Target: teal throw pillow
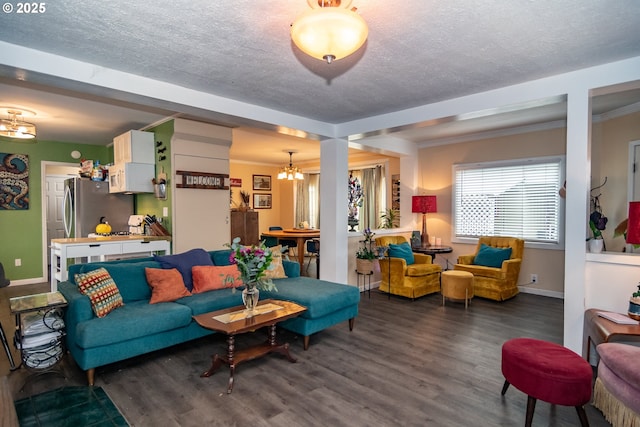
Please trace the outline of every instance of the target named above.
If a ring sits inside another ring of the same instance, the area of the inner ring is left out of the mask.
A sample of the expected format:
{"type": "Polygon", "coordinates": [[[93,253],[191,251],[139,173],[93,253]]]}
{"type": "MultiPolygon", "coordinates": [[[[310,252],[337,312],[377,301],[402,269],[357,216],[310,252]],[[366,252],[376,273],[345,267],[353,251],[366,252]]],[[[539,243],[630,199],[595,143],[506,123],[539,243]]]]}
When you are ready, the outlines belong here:
{"type": "Polygon", "coordinates": [[[498,268],[502,268],[502,262],[509,259],[512,252],[512,248],[497,248],[489,246],[483,243],[474,259],[473,264],[483,266],[498,268]]]}
{"type": "Polygon", "coordinates": [[[401,258],[405,259],[407,265],[413,264],[415,262],[413,253],[409,243],[405,242],[400,244],[389,244],[388,255],[391,257],[397,258],[401,258]]]}

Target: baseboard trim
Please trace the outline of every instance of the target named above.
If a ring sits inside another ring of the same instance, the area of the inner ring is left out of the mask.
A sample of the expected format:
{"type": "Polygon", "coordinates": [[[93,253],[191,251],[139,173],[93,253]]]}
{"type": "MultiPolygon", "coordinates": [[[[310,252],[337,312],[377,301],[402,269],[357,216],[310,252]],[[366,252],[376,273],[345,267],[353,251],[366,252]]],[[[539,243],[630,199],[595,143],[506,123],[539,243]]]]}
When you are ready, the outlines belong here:
{"type": "Polygon", "coordinates": [[[520,286],[519,289],[520,292],[525,293],[544,296],[561,299],[564,299],[564,293],[562,292],[553,291],[536,288],[532,287],[520,286]]]}
{"type": "Polygon", "coordinates": [[[15,280],[11,280],[10,283],[11,286],[17,286],[34,284],[38,284],[43,283],[48,281],[46,278],[42,277],[38,278],[23,279],[15,280]]]}

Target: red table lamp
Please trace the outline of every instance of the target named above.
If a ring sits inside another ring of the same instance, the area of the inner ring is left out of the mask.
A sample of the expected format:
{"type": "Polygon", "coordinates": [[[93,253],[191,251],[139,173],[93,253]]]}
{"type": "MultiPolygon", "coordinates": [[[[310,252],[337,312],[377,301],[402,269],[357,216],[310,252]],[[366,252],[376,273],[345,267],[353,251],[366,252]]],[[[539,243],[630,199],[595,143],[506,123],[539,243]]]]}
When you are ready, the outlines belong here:
{"type": "Polygon", "coordinates": [[[627,232],[626,241],[627,243],[636,245],[640,244],[640,201],[629,202],[629,208],[628,217],[627,232]]]}
{"type": "Polygon", "coordinates": [[[424,195],[422,196],[412,196],[412,213],[422,213],[422,225],[421,246],[426,247],[430,246],[428,234],[427,235],[426,214],[429,213],[437,213],[437,203],[435,195],[424,195]]]}

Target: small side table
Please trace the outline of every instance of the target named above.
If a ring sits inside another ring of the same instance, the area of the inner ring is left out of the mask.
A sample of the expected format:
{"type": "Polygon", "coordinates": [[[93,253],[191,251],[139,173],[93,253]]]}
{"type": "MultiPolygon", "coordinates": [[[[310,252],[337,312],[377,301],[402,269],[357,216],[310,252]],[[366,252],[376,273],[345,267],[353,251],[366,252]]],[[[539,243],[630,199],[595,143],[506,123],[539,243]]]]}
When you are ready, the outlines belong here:
{"type": "Polygon", "coordinates": [[[418,253],[426,254],[432,256],[432,261],[435,262],[436,254],[452,253],[454,248],[447,246],[439,246],[431,245],[433,246],[421,247],[412,247],[412,251],[418,253]]]}
{"type": "Polygon", "coordinates": [[[65,331],[63,320],[52,321],[51,315],[56,311],[67,306],[67,302],[61,292],[51,292],[12,298],[10,300],[10,306],[11,314],[15,315],[16,328],[14,341],[21,354],[21,363],[27,368],[35,370],[46,370],[51,368],[61,360],[64,353],[62,348],[65,331]],[[41,318],[42,322],[38,322],[35,332],[26,332],[25,327],[24,316],[41,318]],[[54,333],[52,342],[47,334],[54,333]],[[26,349],[26,340],[32,341],[26,349]],[[42,345],[38,346],[39,341],[43,341],[42,345]]]}
{"type": "Polygon", "coordinates": [[[597,347],[599,344],[613,341],[619,339],[638,340],[640,337],[640,325],[629,325],[619,324],[599,316],[597,312],[609,310],[587,309],[584,314],[583,335],[583,356],[590,364],[591,347],[597,347]]]}
{"type": "Polygon", "coordinates": [[[373,275],[373,271],[367,272],[369,273],[364,273],[357,270],[356,269],[357,279],[357,283],[358,289],[361,275],[363,279],[363,292],[367,292],[367,281],[368,283],[368,296],[370,300],[371,290],[371,276],[373,275]]]}

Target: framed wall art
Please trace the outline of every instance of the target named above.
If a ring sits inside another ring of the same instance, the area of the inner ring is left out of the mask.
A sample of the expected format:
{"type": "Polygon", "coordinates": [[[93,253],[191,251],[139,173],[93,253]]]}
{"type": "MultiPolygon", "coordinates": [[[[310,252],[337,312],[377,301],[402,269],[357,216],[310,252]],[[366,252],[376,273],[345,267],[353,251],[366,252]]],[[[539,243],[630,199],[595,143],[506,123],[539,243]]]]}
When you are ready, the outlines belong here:
{"type": "Polygon", "coordinates": [[[253,208],[256,209],[271,209],[272,207],[272,195],[270,194],[262,194],[254,193],[254,204],[253,208]]]}
{"type": "Polygon", "coordinates": [[[267,175],[253,175],[253,190],[262,191],[272,191],[271,176],[267,175]]]}
{"type": "Polygon", "coordinates": [[[29,166],[28,155],[24,154],[18,154],[0,153],[0,210],[29,210],[29,166]]]}

